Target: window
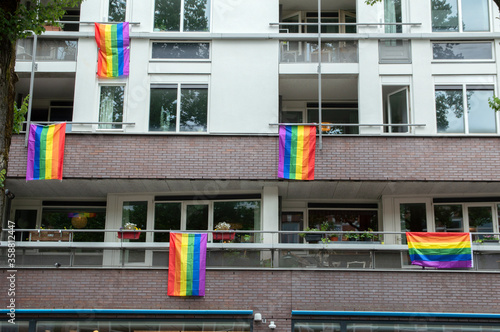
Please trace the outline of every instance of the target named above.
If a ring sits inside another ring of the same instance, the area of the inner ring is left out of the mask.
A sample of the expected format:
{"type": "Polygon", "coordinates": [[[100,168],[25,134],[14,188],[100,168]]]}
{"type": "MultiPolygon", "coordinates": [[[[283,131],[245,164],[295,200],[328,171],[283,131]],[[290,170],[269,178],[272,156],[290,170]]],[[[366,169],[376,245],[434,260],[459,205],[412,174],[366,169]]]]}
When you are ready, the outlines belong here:
{"type": "Polygon", "coordinates": [[[494,204],[492,203],[483,202],[483,203],[448,204],[434,205],[435,225],[435,232],[465,232],[480,233],[478,234],[472,234],[473,240],[483,239],[486,234],[495,232],[497,228],[496,222],[493,218],[494,204]]]}
{"type": "MultiPolygon", "coordinates": [[[[122,85],[115,86],[101,86],[100,95],[99,118],[99,122],[123,122],[124,98],[124,93],[125,87],[122,85]]],[[[98,129],[121,129],[123,125],[119,124],[100,124],[98,129]]]]}
{"type": "MultiPolygon", "coordinates": [[[[409,123],[409,88],[406,86],[383,86],[384,104],[384,124],[405,124],[409,123]]],[[[405,126],[391,126],[384,129],[385,132],[394,133],[405,133],[409,132],[409,127],[405,126]]]]}
{"type": "MultiPolygon", "coordinates": [[[[354,11],[350,11],[338,10],[340,11],[328,12],[321,12],[321,23],[356,23],[356,14],[354,11]]],[[[356,25],[322,25],[321,30],[322,33],[356,33],[356,25]]],[[[307,12],[305,16],[306,16],[305,23],[318,23],[318,12],[307,12]]],[[[318,27],[313,25],[311,26],[306,26],[305,30],[308,33],[318,33],[318,27]]]]}
{"type": "Polygon", "coordinates": [[[448,31],[461,32],[489,31],[490,29],[489,0],[431,0],[432,10],[432,30],[435,32],[444,32],[448,31]]]}
{"type": "Polygon", "coordinates": [[[497,133],[495,112],[490,109],[488,105],[488,98],[492,97],[494,92],[493,86],[489,85],[452,85],[448,86],[435,86],[435,98],[437,129],[438,133],[497,133]]]}
{"type": "Polygon", "coordinates": [[[126,0],[109,0],[108,21],[111,22],[124,22],[126,19],[126,0]]]}
{"type": "Polygon", "coordinates": [[[210,25],[210,0],[156,0],[155,4],[154,23],[154,31],[209,31],[210,25]]]}
{"type": "Polygon", "coordinates": [[[444,43],[440,42],[438,43],[433,43],[433,59],[438,60],[493,60],[492,47],[492,42],[470,42],[450,43],[448,42],[444,43]]]}
{"type": "MultiPolygon", "coordinates": [[[[358,115],[357,104],[347,104],[343,105],[339,104],[332,104],[328,105],[323,105],[322,110],[322,123],[356,124],[358,123],[358,115]]],[[[323,134],[359,134],[359,128],[355,126],[341,126],[332,125],[332,126],[323,126],[323,134]]],[[[313,103],[309,103],[307,111],[307,123],[318,123],[319,119],[318,114],[318,105],[313,103]]]]}
{"type": "Polygon", "coordinates": [[[458,204],[452,205],[434,205],[435,227],[435,232],[464,232],[463,215],[462,205],[458,204]]]}
{"type": "Polygon", "coordinates": [[[411,54],[411,44],[410,40],[400,39],[402,40],[389,39],[391,40],[379,40],[379,63],[412,63],[411,54]]]}
{"type": "MultiPolygon", "coordinates": [[[[402,7],[401,0],[384,0],[384,13],[385,23],[402,23],[402,7]]],[[[385,25],[385,33],[402,33],[402,25],[385,25]]]]}
{"type": "Polygon", "coordinates": [[[208,85],[184,84],[167,84],[165,85],[157,85],[151,87],[150,103],[150,112],[149,131],[178,132],[207,132],[208,85]]]}
{"type": "Polygon", "coordinates": [[[208,43],[167,42],[152,42],[152,58],[155,59],[209,59],[209,55],[210,44],[208,43]]]}
{"type": "Polygon", "coordinates": [[[321,229],[321,225],[324,223],[328,224],[327,230],[332,231],[371,231],[369,230],[378,231],[378,210],[309,210],[308,217],[308,228],[314,228],[321,229]]]}

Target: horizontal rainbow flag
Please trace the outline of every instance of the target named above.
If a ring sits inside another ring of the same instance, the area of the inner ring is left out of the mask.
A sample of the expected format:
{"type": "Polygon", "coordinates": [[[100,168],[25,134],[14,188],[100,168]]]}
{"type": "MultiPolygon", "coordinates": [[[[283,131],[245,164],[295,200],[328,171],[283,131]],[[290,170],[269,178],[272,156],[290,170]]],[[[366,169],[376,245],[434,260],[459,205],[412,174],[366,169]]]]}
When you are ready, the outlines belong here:
{"type": "Polygon", "coordinates": [[[169,263],[168,282],[168,296],[205,296],[205,291],[206,254],[207,246],[207,234],[170,233],[169,263]]]}
{"type": "Polygon", "coordinates": [[[130,56],[129,45],[129,25],[128,21],[123,23],[113,24],[103,24],[95,23],[95,38],[99,52],[98,53],[98,66],[97,75],[100,77],[112,77],[129,76],[129,60],[130,56]]]}
{"type": "Polygon", "coordinates": [[[66,123],[62,123],[52,125],[44,126],[33,124],[30,125],[30,129],[28,143],[27,167],[26,180],[58,179],[62,181],[64,154],[66,123]]]}
{"type": "Polygon", "coordinates": [[[279,178],[299,180],[314,180],[315,160],[316,134],[316,126],[294,126],[280,126],[279,131],[279,155],[278,176],[279,178]]]}
{"type": "Polygon", "coordinates": [[[406,234],[410,257],[412,264],[426,267],[445,268],[469,268],[473,267],[473,257],[470,233],[422,232],[407,232],[406,234]]]}

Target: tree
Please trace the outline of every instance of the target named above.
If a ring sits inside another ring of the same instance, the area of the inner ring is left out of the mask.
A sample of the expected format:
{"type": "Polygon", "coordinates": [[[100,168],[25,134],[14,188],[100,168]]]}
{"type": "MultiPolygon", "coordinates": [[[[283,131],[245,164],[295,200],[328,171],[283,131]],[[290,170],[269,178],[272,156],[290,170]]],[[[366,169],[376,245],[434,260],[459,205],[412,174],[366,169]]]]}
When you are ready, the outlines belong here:
{"type": "MultiPolygon", "coordinates": [[[[8,159],[13,129],[15,90],[15,84],[17,81],[17,76],[14,71],[16,51],[15,53],[16,40],[28,37],[33,34],[40,34],[45,31],[44,24],[54,24],[62,17],[65,12],[65,8],[78,6],[83,0],[56,0],[32,1],[28,7],[19,0],[0,0],[0,129],[0,172],[7,172],[8,166],[8,159]]],[[[4,189],[0,187],[0,212],[1,220],[3,220],[4,204],[5,200],[4,189]]]]}

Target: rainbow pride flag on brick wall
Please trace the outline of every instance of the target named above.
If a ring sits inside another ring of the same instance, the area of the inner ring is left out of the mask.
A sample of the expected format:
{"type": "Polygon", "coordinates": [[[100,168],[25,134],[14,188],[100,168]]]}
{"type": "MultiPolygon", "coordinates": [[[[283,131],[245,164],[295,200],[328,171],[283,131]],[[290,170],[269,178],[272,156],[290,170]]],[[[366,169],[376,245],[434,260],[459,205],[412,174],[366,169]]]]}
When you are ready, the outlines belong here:
{"type": "Polygon", "coordinates": [[[30,129],[28,143],[28,148],[27,167],[26,180],[58,179],[62,181],[64,154],[66,123],[61,123],[52,125],[44,126],[33,124],[30,125],[30,129]]]}
{"type": "Polygon", "coordinates": [[[314,180],[315,160],[316,136],[316,126],[280,126],[279,131],[279,155],[278,176],[279,178],[299,180],[314,180]]]}
{"type": "Polygon", "coordinates": [[[207,244],[207,234],[170,233],[169,265],[168,280],[168,296],[205,296],[205,291],[206,252],[207,244]]]}
{"type": "Polygon", "coordinates": [[[473,257],[470,233],[420,232],[407,232],[406,234],[410,257],[412,264],[426,267],[445,268],[469,268],[473,267],[473,257]]]}
{"type": "Polygon", "coordinates": [[[98,67],[97,74],[98,76],[107,78],[124,76],[129,76],[129,25],[128,21],[123,23],[115,24],[103,24],[95,23],[95,38],[98,49],[98,67]]]}

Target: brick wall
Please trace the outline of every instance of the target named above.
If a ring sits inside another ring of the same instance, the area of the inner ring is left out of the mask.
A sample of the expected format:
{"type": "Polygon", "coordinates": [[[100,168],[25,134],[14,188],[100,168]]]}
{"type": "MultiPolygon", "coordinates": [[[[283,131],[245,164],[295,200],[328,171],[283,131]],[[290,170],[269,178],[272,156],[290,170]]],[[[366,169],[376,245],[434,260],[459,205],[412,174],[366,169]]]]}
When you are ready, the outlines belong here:
{"type": "MultiPolygon", "coordinates": [[[[363,271],[323,271],[207,270],[206,296],[201,298],[174,298],[166,296],[167,282],[167,270],[127,269],[104,269],[100,270],[84,269],[21,269],[16,272],[16,308],[73,308],[136,309],[251,310],[262,313],[266,319],[275,321],[279,331],[289,331],[292,310],[363,311],[443,312],[464,313],[484,313],[497,312],[500,307],[500,289],[495,281],[498,274],[424,271],[399,272],[363,271]]],[[[0,275],[0,289],[6,291],[8,287],[7,280],[8,272],[4,270],[0,275]]],[[[267,331],[267,324],[254,324],[256,331],[267,331]]],[[[0,305],[5,308],[8,300],[6,296],[1,296],[0,305]]]]}
{"type": "MultiPolygon", "coordinates": [[[[94,135],[70,134],[66,139],[64,178],[99,178],[196,179],[276,179],[278,156],[278,137],[260,136],[192,136],[120,135],[94,135]]],[[[322,150],[318,150],[316,156],[316,180],[351,180],[480,181],[500,181],[500,137],[361,137],[324,137],[322,150]]],[[[9,177],[25,177],[27,151],[24,145],[24,135],[18,135],[13,138],[9,166],[9,177]]]]}

